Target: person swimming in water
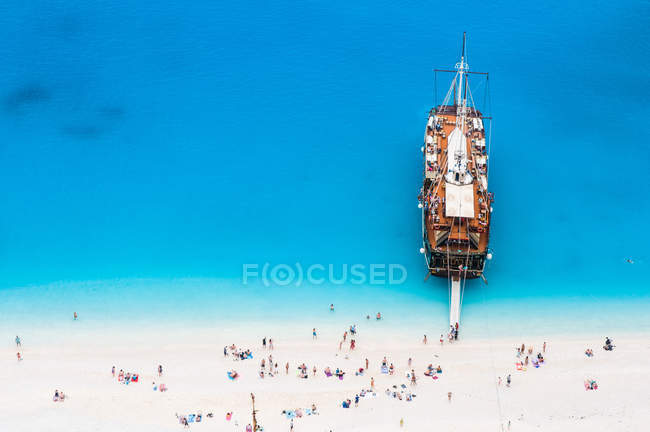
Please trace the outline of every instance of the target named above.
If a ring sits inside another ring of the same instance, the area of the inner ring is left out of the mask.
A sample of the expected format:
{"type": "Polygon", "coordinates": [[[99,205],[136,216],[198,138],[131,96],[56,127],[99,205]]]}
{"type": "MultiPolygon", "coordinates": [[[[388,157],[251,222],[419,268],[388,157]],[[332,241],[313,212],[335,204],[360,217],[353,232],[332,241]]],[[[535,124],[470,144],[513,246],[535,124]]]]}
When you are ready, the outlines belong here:
{"type": "Polygon", "coordinates": [[[332,304],[330,304],[330,311],[334,311],[334,305],[332,304]]]}
{"type": "Polygon", "coordinates": [[[381,315],[381,314],[379,311],[376,316],[376,319],[379,320],[382,318],[381,315]]]}

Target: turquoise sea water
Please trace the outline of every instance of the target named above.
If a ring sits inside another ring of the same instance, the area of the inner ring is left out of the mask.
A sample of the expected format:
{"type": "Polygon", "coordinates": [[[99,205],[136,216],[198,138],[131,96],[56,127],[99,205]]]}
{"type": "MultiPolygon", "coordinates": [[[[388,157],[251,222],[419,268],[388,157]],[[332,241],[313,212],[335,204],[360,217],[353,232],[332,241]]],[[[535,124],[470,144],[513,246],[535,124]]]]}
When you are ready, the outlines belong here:
{"type": "MultiPolygon", "coordinates": [[[[0,324],[7,335],[67,319],[76,309],[89,324],[165,322],[204,325],[248,320],[305,322],[329,319],[327,304],[335,302],[338,314],[352,321],[381,309],[388,321],[435,333],[446,327],[448,298],[445,280],[424,280],[425,266],[420,253],[420,217],[416,198],[421,182],[421,143],[428,109],[434,104],[433,67],[452,67],[458,58],[462,31],[469,32],[469,64],[474,71],[489,71],[494,121],[490,188],[495,194],[488,285],[470,281],[464,294],[463,325],[469,334],[545,332],[650,328],[648,284],[648,199],[650,59],[648,2],[565,2],[549,5],[514,2],[435,3],[427,2],[207,2],[7,1],[0,6],[0,204],[0,324]],[[409,276],[402,285],[264,285],[261,280],[242,286],[242,265],[267,262],[309,265],[395,263],[405,267],[409,276]]],[[[438,76],[439,90],[450,84],[438,76]]]]}

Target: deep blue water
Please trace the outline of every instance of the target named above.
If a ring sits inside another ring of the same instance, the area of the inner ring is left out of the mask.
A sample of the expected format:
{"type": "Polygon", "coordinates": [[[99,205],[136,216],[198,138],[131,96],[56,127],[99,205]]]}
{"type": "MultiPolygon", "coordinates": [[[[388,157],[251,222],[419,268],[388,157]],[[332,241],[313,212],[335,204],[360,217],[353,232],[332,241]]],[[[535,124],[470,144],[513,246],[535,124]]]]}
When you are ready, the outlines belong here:
{"type": "MultiPolygon", "coordinates": [[[[209,322],[229,317],[310,318],[334,301],[350,318],[376,310],[393,311],[395,320],[445,328],[448,291],[444,280],[423,281],[425,269],[420,253],[420,218],[416,199],[421,180],[421,142],[428,109],[434,104],[434,67],[451,68],[458,59],[462,31],[469,32],[469,64],[473,70],[489,71],[493,123],[490,188],[495,194],[491,244],[495,252],[487,273],[490,285],[473,282],[467,285],[463,312],[467,327],[482,328],[485,320],[497,322],[496,330],[551,326],[552,317],[574,318],[588,328],[620,324],[650,329],[650,320],[642,313],[648,305],[648,199],[650,59],[650,5],[646,2],[563,2],[553,6],[515,2],[321,2],[9,1],[0,5],[0,309],[9,334],[19,323],[48,321],[78,309],[90,320],[136,320],[153,310],[209,322]],[[408,270],[408,280],[400,286],[305,285],[289,287],[241,286],[242,264],[262,263],[399,263],[408,270]]],[[[448,77],[438,76],[438,89],[449,86],[448,77]]]]}

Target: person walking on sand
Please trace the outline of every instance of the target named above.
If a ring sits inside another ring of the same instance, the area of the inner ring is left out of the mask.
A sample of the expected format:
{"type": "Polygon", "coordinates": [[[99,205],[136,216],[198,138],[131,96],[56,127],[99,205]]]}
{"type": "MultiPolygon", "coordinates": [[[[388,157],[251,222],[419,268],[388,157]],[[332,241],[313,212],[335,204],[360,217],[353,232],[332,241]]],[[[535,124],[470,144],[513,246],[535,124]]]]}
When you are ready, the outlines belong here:
{"type": "Polygon", "coordinates": [[[227,346],[224,346],[223,350],[224,358],[227,357],[228,353],[227,352],[227,346]]]}
{"type": "Polygon", "coordinates": [[[262,345],[265,350],[267,345],[266,338],[267,337],[264,337],[262,341],[262,345]]]}
{"type": "Polygon", "coordinates": [[[20,352],[17,352],[17,361],[21,361],[22,359],[20,352]]]}
{"type": "Polygon", "coordinates": [[[502,380],[500,376],[498,378],[498,386],[501,386],[502,380]]]}
{"type": "Polygon", "coordinates": [[[269,338],[269,349],[271,350],[275,349],[273,347],[273,342],[271,338],[269,338]]]}
{"type": "Polygon", "coordinates": [[[111,372],[112,374],[113,379],[115,376],[115,370],[116,370],[115,366],[112,366],[111,372]]]}
{"type": "Polygon", "coordinates": [[[375,384],[374,377],[371,377],[371,388],[374,392],[375,386],[375,384]]]}
{"type": "Polygon", "coordinates": [[[158,368],[158,373],[159,377],[162,376],[163,372],[163,368],[162,365],[159,365],[158,368]]]}
{"type": "Polygon", "coordinates": [[[343,335],[343,340],[345,343],[347,336],[347,331],[345,331],[343,335]]]}
{"type": "Polygon", "coordinates": [[[314,340],[317,339],[317,333],[315,328],[313,328],[312,333],[312,337],[314,340]]]}
{"type": "Polygon", "coordinates": [[[506,379],[506,386],[509,387],[510,387],[511,381],[511,376],[509,373],[506,379]]]}
{"type": "Polygon", "coordinates": [[[412,368],[411,373],[411,383],[412,385],[416,385],[416,376],[414,371],[412,368]]]}
{"type": "Polygon", "coordinates": [[[315,365],[313,367],[313,375],[315,378],[317,371],[317,369],[315,365]]]}
{"type": "Polygon", "coordinates": [[[21,347],[21,340],[18,335],[17,335],[15,339],[16,345],[17,347],[21,347]]]}
{"type": "Polygon", "coordinates": [[[448,395],[448,401],[451,402],[452,394],[452,392],[448,392],[447,397],[448,395]]]}
{"type": "Polygon", "coordinates": [[[440,342],[441,346],[443,345],[444,341],[443,334],[441,334],[440,337],[440,342]]]}
{"type": "Polygon", "coordinates": [[[367,370],[369,365],[369,361],[366,357],[365,362],[365,369],[367,370]]]}
{"type": "Polygon", "coordinates": [[[288,376],[289,368],[289,362],[287,362],[285,366],[286,373],[288,376]]]}
{"type": "Polygon", "coordinates": [[[426,333],[423,338],[423,344],[425,344],[426,346],[427,342],[427,338],[426,333]]]}
{"type": "Polygon", "coordinates": [[[547,345],[546,341],[545,340],[543,344],[543,348],[542,352],[545,353],[546,347],[546,343],[547,345]]]}

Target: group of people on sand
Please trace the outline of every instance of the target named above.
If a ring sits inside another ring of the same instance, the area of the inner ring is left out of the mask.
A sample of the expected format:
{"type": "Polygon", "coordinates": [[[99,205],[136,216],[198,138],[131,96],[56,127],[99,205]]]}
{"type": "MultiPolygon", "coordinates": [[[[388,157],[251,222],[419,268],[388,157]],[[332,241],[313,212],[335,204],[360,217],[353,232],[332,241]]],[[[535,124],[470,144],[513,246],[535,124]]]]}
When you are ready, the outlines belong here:
{"type": "Polygon", "coordinates": [[[56,402],[61,402],[65,401],[66,397],[66,395],[62,392],[64,391],[55,390],[54,396],[53,397],[53,401],[56,402]]]}
{"type": "MultiPolygon", "coordinates": [[[[459,323],[457,322],[456,321],[455,325],[450,325],[450,330],[447,335],[448,340],[450,343],[458,339],[459,327],[459,323]]],[[[441,334],[441,344],[443,343],[443,339],[441,334]]]]}
{"type": "Polygon", "coordinates": [[[592,379],[586,379],[584,383],[585,387],[585,390],[596,390],[598,389],[598,385],[596,381],[592,379]]]}
{"type": "Polygon", "coordinates": [[[603,347],[604,350],[609,351],[613,351],[615,345],[613,345],[613,340],[612,340],[608,337],[605,338],[605,343],[603,347]]]}
{"type": "Polygon", "coordinates": [[[424,373],[425,376],[431,377],[434,379],[438,379],[437,373],[438,374],[442,374],[442,369],[440,365],[438,365],[435,369],[432,364],[428,364],[427,369],[424,373]]]}
{"type": "Polygon", "coordinates": [[[412,401],[413,397],[417,396],[407,390],[407,386],[404,384],[402,384],[398,387],[397,385],[393,385],[392,388],[387,388],[384,393],[388,396],[398,400],[404,400],[408,402],[412,401]]]}
{"type": "Polygon", "coordinates": [[[315,404],[316,403],[312,403],[311,407],[303,410],[302,408],[298,408],[291,410],[283,410],[280,415],[285,415],[288,419],[299,418],[303,417],[305,415],[318,415],[319,413],[315,404]]]}
{"type": "Polygon", "coordinates": [[[269,350],[273,350],[274,349],[273,340],[272,338],[268,338],[268,346],[267,343],[267,339],[265,336],[262,340],[262,348],[266,349],[267,347],[269,350]]]}
{"type": "MultiPolygon", "coordinates": [[[[190,423],[200,423],[203,419],[203,415],[201,411],[197,411],[199,412],[196,414],[180,415],[176,412],[176,416],[180,424],[187,428],[190,423]]],[[[213,413],[209,412],[206,416],[208,418],[213,418],[213,413]]]]}
{"type": "MultiPolygon", "coordinates": [[[[532,345],[526,349],[525,344],[522,344],[521,347],[517,347],[517,358],[521,360],[516,361],[516,366],[517,370],[526,370],[530,361],[535,368],[539,368],[541,364],[543,364],[545,360],[541,352],[538,352],[536,356],[532,357],[532,355],[534,350],[532,345]],[[522,355],[524,357],[523,362],[521,359],[522,355]],[[531,356],[532,360],[529,360],[531,356]]],[[[543,350],[544,352],[546,348],[546,342],[544,341],[543,350]]]]}
{"type": "Polygon", "coordinates": [[[266,368],[267,363],[265,358],[262,359],[260,363],[260,368],[259,375],[262,380],[266,376],[273,377],[279,374],[278,365],[277,361],[274,364],[272,355],[269,355],[268,360],[268,372],[266,368]]]}
{"type": "Polygon", "coordinates": [[[252,359],[253,357],[252,353],[250,349],[238,349],[236,345],[234,344],[223,348],[224,357],[228,357],[229,354],[232,357],[233,361],[237,361],[241,360],[252,359]]]}
{"type": "Polygon", "coordinates": [[[329,378],[330,377],[335,376],[341,380],[343,380],[344,377],[346,372],[345,373],[342,369],[338,368],[333,372],[332,372],[330,367],[329,366],[325,368],[324,367],[323,373],[324,371],[325,376],[329,378]]]}
{"type": "MultiPolygon", "coordinates": [[[[15,339],[16,347],[18,348],[22,348],[22,343],[20,337],[17,335],[15,339]]],[[[16,355],[17,357],[17,361],[21,362],[23,358],[21,353],[20,350],[19,350],[16,355]]]]}
{"type": "MultiPolygon", "coordinates": [[[[139,374],[133,373],[133,374],[129,372],[125,373],[121,368],[120,370],[117,377],[119,383],[125,384],[127,385],[131,382],[137,383],[139,380],[139,374]]],[[[111,370],[112,376],[115,377],[115,373],[116,369],[114,365],[111,370]]]]}

